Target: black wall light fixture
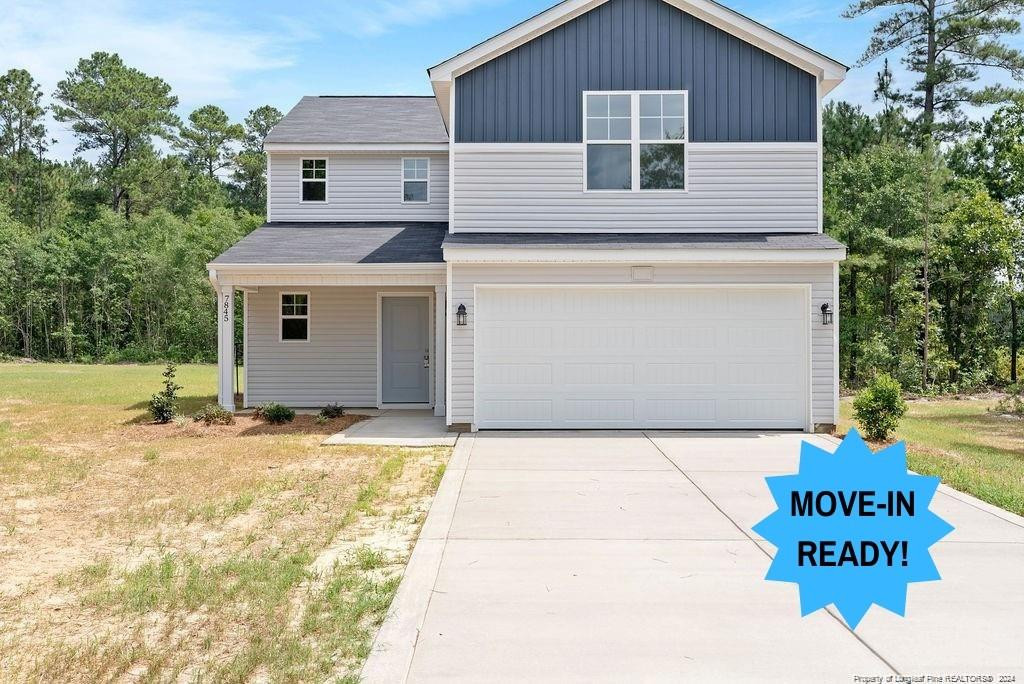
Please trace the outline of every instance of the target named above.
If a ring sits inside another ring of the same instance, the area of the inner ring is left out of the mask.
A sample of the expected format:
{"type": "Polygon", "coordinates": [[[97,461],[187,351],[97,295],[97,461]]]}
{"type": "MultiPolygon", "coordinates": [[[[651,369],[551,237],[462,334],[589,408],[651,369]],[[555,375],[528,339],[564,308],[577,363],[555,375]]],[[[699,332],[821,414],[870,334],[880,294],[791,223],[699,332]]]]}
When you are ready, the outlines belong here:
{"type": "Polygon", "coordinates": [[[458,326],[467,326],[467,312],[466,308],[464,304],[459,304],[456,314],[456,321],[458,326]]]}
{"type": "Polygon", "coordinates": [[[831,308],[828,302],[821,305],[822,325],[827,326],[832,325],[834,321],[834,313],[831,308]]]}

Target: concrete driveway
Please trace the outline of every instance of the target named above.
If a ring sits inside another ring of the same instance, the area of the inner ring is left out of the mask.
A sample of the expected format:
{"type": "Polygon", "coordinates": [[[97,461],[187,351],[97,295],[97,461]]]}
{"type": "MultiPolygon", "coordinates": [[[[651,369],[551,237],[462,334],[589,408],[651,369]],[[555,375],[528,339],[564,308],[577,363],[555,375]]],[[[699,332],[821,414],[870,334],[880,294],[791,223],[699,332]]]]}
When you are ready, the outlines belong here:
{"type": "Polygon", "coordinates": [[[932,549],[943,581],[910,585],[907,619],[874,606],[854,634],[832,613],[821,611],[801,619],[796,585],[764,581],[773,548],[749,529],[775,508],[763,479],[768,474],[795,471],[803,438],[834,450],[834,441],[797,434],[609,432],[603,433],[485,433],[461,437],[389,616],[379,634],[363,674],[369,682],[492,681],[860,681],[853,677],[908,675],[1024,674],[1024,519],[943,487],[932,508],[956,526],[956,531],[932,549]]]}

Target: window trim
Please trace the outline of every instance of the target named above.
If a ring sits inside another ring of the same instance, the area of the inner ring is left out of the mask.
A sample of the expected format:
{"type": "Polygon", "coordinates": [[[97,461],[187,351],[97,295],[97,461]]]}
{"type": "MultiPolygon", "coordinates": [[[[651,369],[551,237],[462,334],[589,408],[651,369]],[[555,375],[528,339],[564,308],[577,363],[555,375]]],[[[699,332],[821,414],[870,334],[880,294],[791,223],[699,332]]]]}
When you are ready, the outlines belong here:
{"type": "Polygon", "coordinates": [[[431,160],[429,156],[417,156],[413,157],[401,157],[401,184],[400,188],[401,194],[401,203],[404,205],[427,205],[431,203],[431,185],[430,180],[431,164],[431,160]],[[406,182],[425,182],[427,187],[426,200],[424,201],[405,200],[405,186],[406,182]],[[422,160],[427,161],[426,175],[426,179],[419,179],[415,178],[411,179],[406,179],[405,162],[408,160],[422,160]]]}
{"type": "Polygon", "coordinates": [[[277,315],[279,323],[279,342],[285,344],[308,344],[311,339],[311,297],[309,291],[279,291],[277,315]],[[290,320],[305,319],[307,323],[306,339],[285,339],[283,336],[283,324],[286,319],[290,320]],[[306,297],[306,315],[285,315],[283,312],[283,300],[285,296],[293,296],[296,295],[301,295],[306,297]]]}
{"type": "Polygon", "coordinates": [[[607,194],[630,195],[638,193],[643,194],[687,194],[690,188],[689,175],[689,151],[690,147],[689,96],[687,90],[621,90],[597,91],[585,90],[582,95],[583,190],[584,194],[607,194]],[[640,147],[645,144],[679,144],[684,146],[684,189],[641,189],[640,147]],[[678,140],[647,140],[640,138],[640,95],[683,95],[684,137],[678,140]],[[618,140],[589,140],[587,136],[588,100],[589,95],[630,95],[631,125],[631,137],[630,141],[618,140]],[[631,188],[627,190],[615,189],[589,189],[588,184],[588,146],[597,144],[630,145],[631,153],[631,188]]]}
{"type": "Polygon", "coordinates": [[[317,157],[302,157],[299,161],[299,192],[298,199],[300,204],[309,204],[322,205],[329,204],[330,157],[328,156],[319,156],[317,157]],[[307,200],[303,199],[303,187],[305,182],[320,182],[319,179],[305,179],[303,176],[303,165],[305,161],[319,161],[322,160],[325,162],[325,177],[322,181],[324,184],[324,200],[307,200]]]}

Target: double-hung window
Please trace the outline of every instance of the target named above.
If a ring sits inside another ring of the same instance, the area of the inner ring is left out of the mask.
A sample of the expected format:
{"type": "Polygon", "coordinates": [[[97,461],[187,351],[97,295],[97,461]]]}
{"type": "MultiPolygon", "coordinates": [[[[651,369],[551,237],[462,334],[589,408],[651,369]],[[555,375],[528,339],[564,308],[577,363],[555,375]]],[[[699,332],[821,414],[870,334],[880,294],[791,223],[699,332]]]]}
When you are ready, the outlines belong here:
{"type": "Polygon", "coordinates": [[[403,158],[402,163],[402,190],[404,203],[427,203],[429,199],[429,158],[403,158]]]}
{"type": "Polygon", "coordinates": [[[309,293],[281,293],[280,337],[282,342],[304,342],[309,340],[309,293]]]}
{"type": "Polygon", "coordinates": [[[688,138],[687,113],[687,93],[683,91],[634,92],[584,92],[584,141],[586,145],[586,190],[591,191],[681,191],[686,189],[686,145],[688,138]]]}
{"type": "Polygon", "coordinates": [[[327,159],[302,159],[301,164],[301,201],[306,202],[327,202],[327,159]]]}

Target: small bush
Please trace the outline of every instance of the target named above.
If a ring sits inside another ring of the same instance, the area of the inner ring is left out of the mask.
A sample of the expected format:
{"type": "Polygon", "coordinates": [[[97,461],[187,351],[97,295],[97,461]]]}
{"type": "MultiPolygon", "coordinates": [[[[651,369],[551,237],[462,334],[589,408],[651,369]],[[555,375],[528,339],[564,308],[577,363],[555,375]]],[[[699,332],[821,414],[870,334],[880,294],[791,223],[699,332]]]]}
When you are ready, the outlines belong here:
{"type": "Polygon", "coordinates": [[[888,374],[880,373],[871,380],[865,389],[860,392],[853,402],[855,418],[869,439],[880,441],[886,440],[898,426],[900,419],[907,413],[907,405],[902,396],[902,389],[900,383],[888,374]]]}
{"type": "Polygon", "coordinates": [[[202,422],[208,425],[230,425],[234,424],[234,414],[217,404],[211,403],[201,408],[193,417],[194,422],[202,422]]]}
{"type": "Polygon", "coordinates": [[[1007,396],[999,401],[993,409],[993,412],[1003,415],[1011,415],[1024,417],[1024,385],[1020,384],[1015,384],[1007,388],[1007,396]]]}
{"type": "Polygon", "coordinates": [[[272,424],[283,424],[293,421],[296,415],[294,410],[278,403],[269,403],[258,406],[254,413],[254,417],[264,420],[272,424]]]}
{"type": "Polygon", "coordinates": [[[149,404],[149,410],[155,422],[162,424],[170,423],[177,412],[177,391],[183,388],[175,383],[176,365],[170,362],[163,373],[164,381],[164,389],[151,397],[149,404]]]}
{"type": "Polygon", "coordinates": [[[344,416],[344,407],[335,403],[333,404],[329,404],[321,409],[318,415],[326,420],[332,420],[344,416]]]}

